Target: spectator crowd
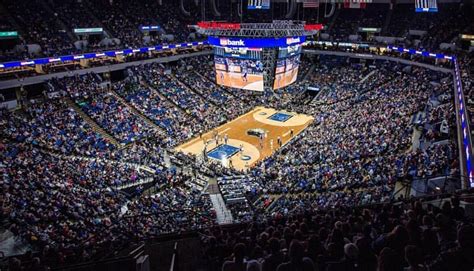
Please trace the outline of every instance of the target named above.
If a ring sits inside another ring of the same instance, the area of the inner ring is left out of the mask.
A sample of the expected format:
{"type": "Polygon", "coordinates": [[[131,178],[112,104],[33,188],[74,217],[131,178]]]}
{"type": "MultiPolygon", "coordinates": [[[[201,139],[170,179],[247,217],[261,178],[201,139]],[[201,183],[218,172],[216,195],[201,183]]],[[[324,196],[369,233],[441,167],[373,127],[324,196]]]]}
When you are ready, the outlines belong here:
{"type": "MultiPolygon", "coordinates": [[[[61,1],[54,0],[44,1],[19,1],[7,0],[4,5],[6,16],[1,25],[9,31],[18,31],[20,36],[13,46],[9,45],[2,49],[1,61],[30,59],[36,57],[54,56],[110,49],[131,48],[161,44],[187,42],[204,38],[189,25],[195,25],[201,12],[193,5],[186,5],[186,9],[192,13],[188,17],[182,13],[179,3],[168,0],[160,2],[145,0],[131,2],[123,0],[77,1],[73,0],[61,1]],[[76,28],[102,28],[103,32],[83,35],[75,33],[76,28]],[[142,31],[140,26],[160,26],[158,31],[142,31]]],[[[351,35],[357,40],[367,39],[359,29],[360,27],[381,29],[376,35],[395,37],[407,47],[434,50],[440,50],[440,43],[459,44],[459,34],[472,32],[472,16],[466,6],[458,3],[439,4],[439,13],[415,13],[413,5],[398,4],[391,8],[389,4],[371,3],[364,9],[338,8],[337,14],[327,18],[319,18],[319,15],[309,13],[304,20],[310,22],[318,22],[330,26],[323,31],[326,40],[348,42],[351,35]],[[409,30],[426,31],[422,36],[410,34],[409,30]]],[[[275,2],[275,9],[271,16],[266,14],[256,17],[252,14],[248,14],[245,22],[266,21],[273,19],[285,19],[287,9],[275,2]]],[[[222,3],[219,14],[206,14],[206,20],[221,20],[225,18],[230,21],[234,20],[232,4],[222,3]]],[[[302,19],[296,14],[294,19],[302,19]]]]}
{"type": "Polygon", "coordinates": [[[372,67],[325,61],[315,64],[305,59],[301,64],[301,81],[288,93],[278,92],[272,97],[236,94],[212,83],[213,67],[206,55],[195,59],[184,59],[175,64],[144,64],[126,69],[124,80],[109,82],[96,73],[50,80],[45,94],[59,93],[56,98],[29,104],[17,112],[2,111],[0,155],[3,178],[1,184],[5,192],[2,213],[8,218],[11,232],[43,251],[42,265],[57,265],[94,259],[97,255],[117,250],[133,241],[191,230],[201,230],[206,236],[206,256],[211,267],[227,269],[257,266],[266,270],[293,270],[298,267],[308,270],[359,270],[354,267],[367,265],[369,271],[395,260],[394,270],[414,265],[427,264],[441,268],[448,260],[443,253],[467,259],[466,249],[472,249],[472,226],[467,225],[457,200],[440,210],[432,207],[422,208],[417,200],[392,206],[395,181],[459,174],[455,139],[450,75],[421,68],[376,61],[372,67]],[[204,163],[197,157],[174,153],[173,147],[240,115],[260,105],[312,115],[315,120],[305,131],[270,157],[244,172],[204,163]],[[236,221],[242,222],[242,232],[215,228],[215,212],[202,177],[203,172],[219,176],[246,175],[244,185],[232,187],[232,192],[243,196],[243,202],[228,205],[236,221]],[[304,89],[308,83],[321,89],[317,95],[311,95],[304,89]],[[171,155],[192,170],[187,170],[169,161],[171,155]],[[420,144],[413,144],[413,134],[419,132],[420,144]],[[433,244],[427,252],[423,246],[425,239],[433,244]],[[461,235],[465,243],[456,243],[456,233],[461,235]],[[448,132],[441,131],[439,124],[445,122],[448,132]],[[413,122],[419,114],[425,116],[421,122],[413,122]],[[223,261],[233,253],[233,260],[223,261]]]}

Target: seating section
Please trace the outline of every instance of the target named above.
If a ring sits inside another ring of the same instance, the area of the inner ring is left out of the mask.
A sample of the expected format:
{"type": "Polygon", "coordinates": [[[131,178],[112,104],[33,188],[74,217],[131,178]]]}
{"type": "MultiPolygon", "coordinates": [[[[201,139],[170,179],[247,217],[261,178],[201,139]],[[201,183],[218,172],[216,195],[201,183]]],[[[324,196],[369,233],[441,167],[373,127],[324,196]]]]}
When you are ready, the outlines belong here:
{"type": "Polygon", "coordinates": [[[193,133],[200,132],[204,132],[226,120],[226,116],[221,109],[214,105],[196,92],[190,88],[183,85],[177,80],[170,75],[166,75],[163,67],[158,64],[148,64],[140,66],[136,66],[133,71],[133,75],[142,78],[146,83],[149,86],[180,109],[193,118],[200,121],[193,121],[189,127],[184,129],[185,130],[192,131],[193,133]]]}
{"type": "Polygon", "coordinates": [[[201,195],[199,192],[189,191],[177,187],[164,190],[150,197],[142,197],[138,200],[127,205],[128,211],[125,215],[124,219],[125,223],[132,225],[139,225],[141,230],[135,235],[142,238],[144,233],[147,236],[156,236],[167,233],[174,232],[180,229],[185,229],[194,230],[211,226],[215,223],[215,212],[211,209],[212,205],[208,195],[201,195]],[[161,225],[157,229],[156,225],[161,225]]]}
{"type": "Polygon", "coordinates": [[[77,78],[72,78],[56,84],[63,88],[79,107],[96,122],[119,141],[125,144],[133,142],[143,138],[152,137],[158,132],[142,119],[136,115],[112,93],[108,91],[101,84],[101,80],[98,75],[88,74],[77,78]]]}
{"type": "Polygon", "coordinates": [[[153,120],[158,125],[167,131],[168,135],[177,138],[179,141],[190,137],[191,135],[189,131],[183,130],[179,130],[180,123],[187,120],[187,116],[170,102],[160,97],[156,91],[140,85],[137,83],[128,83],[126,84],[117,84],[114,86],[114,90],[127,100],[132,105],[146,116],[153,120]]]}
{"type": "MultiPolygon", "coordinates": [[[[230,228],[214,228],[204,231],[205,239],[202,248],[205,252],[205,264],[212,270],[229,267],[237,261],[243,265],[268,270],[296,270],[303,265],[305,270],[397,270],[421,268],[432,270],[461,269],[465,266],[472,268],[472,262],[461,262],[454,260],[468,255],[473,240],[472,235],[474,231],[473,225],[465,222],[469,220],[464,214],[464,208],[459,205],[460,199],[456,197],[439,205],[437,201],[408,200],[398,205],[373,205],[357,208],[332,206],[327,210],[306,209],[293,216],[289,205],[287,209],[288,215],[277,215],[264,221],[255,221],[230,228]],[[442,233],[448,238],[441,240],[436,237],[442,233]]],[[[299,202],[305,202],[304,197],[299,202]]],[[[469,199],[468,195],[463,199],[469,199]]]]}
{"type": "MultiPolygon", "coordinates": [[[[4,5],[9,12],[13,15],[15,20],[21,28],[18,32],[21,34],[21,44],[37,44],[41,46],[40,56],[46,56],[65,55],[74,52],[75,50],[72,43],[73,42],[66,33],[66,29],[64,29],[52,11],[45,8],[41,0],[23,1],[6,0],[4,5]]],[[[23,54],[27,54],[25,52],[21,52],[23,54]]]]}
{"type": "MultiPolygon", "coordinates": [[[[451,74],[393,62],[350,63],[346,58],[321,57],[316,61],[302,60],[301,69],[307,76],[296,84],[269,95],[236,94],[213,83],[209,57],[202,56],[164,64],[142,64],[127,68],[120,80],[109,81],[107,76],[94,73],[48,80],[44,87],[44,96],[13,112],[1,111],[0,167],[4,177],[2,184],[6,192],[3,211],[13,234],[42,251],[41,266],[57,266],[88,261],[108,256],[135,242],[190,231],[199,231],[206,257],[201,260],[221,270],[225,256],[230,256],[233,245],[242,242],[254,249],[275,237],[281,249],[292,251],[291,240],[325,243],[313,260],[322,270],[340,262],[344,254],[324,259],[330,253],[344,253],[343,244],[364,233],[382,239],[394,234],[396,226],[411,229],[410,219],[425,224],[424,216],[434,216],[437,223],[456,223],[464,218],[458,209],[443,207],[443,211],[423,211],[416,200],[401,205],[391,204],[398,199],[396,183],[433,183],[436,178],[457,178],[460,172],[451,74]],[[174,147],[261,105],[314,116],[314,122],[271,156],[244,171],[223,167],[218,161],[208,162],[200,157],[178,153],[174,147]],[[217,226],[217,216],[230,210],[235,223],[225,235],[217,226]],[[226,206],[214,206],[209,193],[222,195],[226,206]],[[222,257],[216,257],[213,242],[222,242],[222,257]],[[377,235],[368,234],[363,227],[373,227],[377,235]],[[308,92],[307,85],[319,88],[317,93],[308,92]]],[[[465,92],[471,104],[469,65],[463,64],[465,92]]],[[[438,195],[444,192],[440,185],[426,185],[423,194],[438,195]]],[[[379,239],[371,239],[369,247],[379,256],[379,239]]],[[[266,263],[262,254],[246,252],[249,259],[260,258],[259,264],[266,263]]],[[[358,258],[360,264],[366,264],[366,258],[358,258]]]]}
{"type": "Polygon", "coordinates": [[[2,132],[17,142],[25,142],[31,144],[48,148],[66,154],[76,153],[86,155],[99,155],[102,153],[114,150],[116,147],[100,134],[94,131],[93,128],[72,109],[67,107],[65,103],[59,100],[53,100],[48,103],[31,105],[25,113],[25,115],[13,115],[4,111],[4,118],[2,122],[2,132]]]}
{"type": "MultiPolygon", "coordinates": [[[[181,11],[179,2],[167,0],[161,2],[145,0],[134,1],[118,0],[111,1],[107,0],[92,1],[88,0],[77,1],[73,0],[60,1],[56,0],[46,1],[7,0],[4,4],[4,12],[8,14],[0,23],[1,28],[18,31],[21,38],[14,42],[17,46],[8,45],[1,56],[0,61],[19,60],[36,57],[65,55],[89,51],[98,51],[115,48],[126,48],[171,43],[178,43],[205,39],[188,26],[197,23],[195,14],[200,14],[199,8],[194,5],[185,5],[191,16],[184,16],[181,11]],[[104,33],[97,35],[79,36],[74,33],[74,28],[95,28],[100,27],[104,29],[104,33]],[[161,30],[148,33],[140,31],[140,26],[149,26],[152,25],[159,26],[161,30]],[[35,47],[25,47],[30,44],[37,44],[41,47],[38,51],[35,47]],[[86,43],[74,44],[79,40],[88,40],[86,43]]],[[[340,8],[332,17],[326,18],[310,9],[306,10],[305,20],[309,23],[321,23],[331,27],[330,33],[332,40],[348,42],[348,35],[358,34],[358,27],[382,28],[385,36],[401,37],[412,47],[439,50],[439,44],[443,42],[449,43],[458,40],[459,33],[469,33],[472,17],[468,9],[457,3],[439,3],[439,13],[415,13],[413,5],[396,4],[391,11],[388,4],[370,3],[363,9],[340,8]],[[429,31],[422,37],[408,35],[409,29],[429,31]],[[420,38],[421,43],[416,42],[420,38]]],[[[261,13],[257,16],[251,12],[247,15],[246,22],[285,19],[287,9],[286,5],[275,4],[272,14],[261,13]]],[[[206,14],[206,20],[220,20],[224,17],[234,21],[232,5],[221,3],[218,8],[222,16],[217,16],[212,12],[206,14]]],[[[325,10],[329,8],[322,4],[325,10]]]]}
{"type": "MultiPolygon", "coordinates": [[[[260,184],[257,195],[293,193],[291,194],[308,193],[309,199],[318,201],[323,197],[327,200],[326,205],[337,204],[342,199],[352,201],[352,193],[355,193],[356,205],[362,203],[362,199],[371,199],[368,203],[379,200],[388,200],[396,180],[403,178],[426,178],[449,174],[457,174],[454,165],[447,162],[455,158],[453,146],[449,144],[438,144],[437,141],[424,142],[422,148],[414,150],[412,144],[413,127],[410,116],[424,110],[428,102],[432,102],[433,75],[422,69],[414,69],[409,73],[397,73],[401,66],[393,66],[386,70],[380,67],[380,72],[373,73],[370,82],[378,82],[379,86],[368,82],[358,83],[357,72],[338,68],[329,71],[335,79],[338,74],[348,74],[349,78],[342,77],[341,81],[321,78],[316,77],[322,89],[326,88],[335,90],[332,95],[328,95],[330,103],[320,103],[303,107],[305,113],[311,112],[317,121],[306,129],[303,136],[297,138],[293,144],[287,145],[283,149],[251,169],[250,175],[254,177],[253,182],[260,184]],[[353,88],[348,94],[340,95],[347,91],[349,84],[353,88]],[[354,77],[351,84],[350,76],[354,77]]],[[[436,81],[447,80],[451,78],[438,73],[436,81]]],[[[440,84],[436,90],[441,95],[447,90],[440,84]]],[[[301,105],[294,105],[293,111],[303,110],[301,105]]],[[[448,115],[453,116],[452,106],[449,111],[448,115]]],[[[422,134],[428,133],[428,130],[423,130],[422,134]]],[[[302,209],[309,205],[302,204],[302,209]]],[[[452,136],[447,142],[452,142],[452,136]]]]}
{"type": "Polygon", "coordinates": [[[144,137],[148,137],[153,135],[153,129],[146,123],[137,116],[132,113],[131,110],[124,105],[115,97],[111,94],[107,93],[95,93],[85,97],[76,99],[76,103],[81,106],[81,109],[92,118],[107,131],[123,143],[129,143],[140,139],[144,137]]]}
{"type": "Polygon", "coordinates": [[[204,181],[187,175],[171,171],[149,172],[121,162],[109,162],[96,159],[89,159],[62,157],[38,149],[33,145],[10,143],[2,139],[0,156],[3,165],[9,165],[9,170],[4,173],[3,186],[6,190],[8,198],[3,202],[9,207],[10,229],[15,235],[34,245],[44,248],[47,253],[45,264],[58,265],[91,260],[110,244],[114,244],[116,249],[120,249],[122,243],[135,238],[151,238],[165,233],[199,229],[213,225],[215,220],[215,213],[212,209],[209,196],[202,194],[202,190],[189,188],[189,184],[204,185],[204,181]],[[153,194],[139,193],[143,180],[153,179],[152,186],[153,194]],[[134,187],[130,196],[118,189],[122,187],[134,187]],[[90,248],[90,253],[82,254],[76,251],[90,248]],[[140,225],[140,231],[136,231],[136,225],[140,225]]]}

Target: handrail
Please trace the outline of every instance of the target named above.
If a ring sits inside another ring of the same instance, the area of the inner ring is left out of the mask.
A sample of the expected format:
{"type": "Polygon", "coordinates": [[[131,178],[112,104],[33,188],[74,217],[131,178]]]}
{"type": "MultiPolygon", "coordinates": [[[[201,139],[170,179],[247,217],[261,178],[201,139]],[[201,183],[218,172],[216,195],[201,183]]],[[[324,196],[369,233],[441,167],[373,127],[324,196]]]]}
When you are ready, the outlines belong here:
{"type": "Polygon", "coordinates": [[[173,250],[173,253],[171,262],[170,271],[174,271],[175,263],[178,251],[177,249],[178,243],[179,242],[175,242],[173,250]]]}
{"type": "Polygon", "coordinates": [[[128,255],[133,255],[139,251],[139,250],[144,248],[145,244],[143,243],[140,245],[135,249],[131,251],[128,255]]]}
{"type": "Polygon", "coordinates": [[[471,187],[472,189],[474,186],[474,175],[473,162],[471,158],[473,153],[472,150],[472,141],[467,112],[466,111],[466,107],[460,72],[459,68],[459,64],[457,58],[454,58],[454,70],[455,100],[456,110],[458,114],[456,114],[458,133],[458,137],[460,152],[461,157],[464,162],[461,168],[463,174],[468,176],[468,181],[463,183],[463,188],[471,187]]]}

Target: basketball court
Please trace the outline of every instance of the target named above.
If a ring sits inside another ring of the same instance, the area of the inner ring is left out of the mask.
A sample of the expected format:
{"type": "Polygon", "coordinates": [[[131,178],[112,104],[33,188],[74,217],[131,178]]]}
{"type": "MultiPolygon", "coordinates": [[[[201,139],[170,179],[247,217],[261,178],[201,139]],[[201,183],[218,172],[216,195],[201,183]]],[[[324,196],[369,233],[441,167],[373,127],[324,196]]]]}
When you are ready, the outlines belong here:
{"type": "Polygon", "coordinates": [[[239,170],[244,170],[254,165],[259,161],[263,160],[288,142],[294,137],[300,133],[313,121],[313,117],[306,115],[283,111],[278,111],[272,108],[256,107],[255,109],[227,123],[189,141],[177,147],[176,150],[187,154],[191,154],[206,158],[210,161],[216,161],[227,167],[232,167],[239,170]],[[280,137],[281,143],[281,147],[278,142],[280,137]]]}

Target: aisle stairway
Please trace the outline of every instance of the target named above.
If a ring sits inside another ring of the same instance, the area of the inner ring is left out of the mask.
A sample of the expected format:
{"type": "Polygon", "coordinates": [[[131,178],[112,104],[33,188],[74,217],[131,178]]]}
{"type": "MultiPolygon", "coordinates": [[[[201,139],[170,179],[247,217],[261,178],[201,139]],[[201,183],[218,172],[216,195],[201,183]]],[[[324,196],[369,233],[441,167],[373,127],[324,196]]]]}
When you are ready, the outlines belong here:
{"type": "Polygon", "coordinates": [[[372,71],[363,78],[361,79],[359,83],[363,83],[371,77],[369,76],[371,76],[377,72],[377,70],[374,70],[372,71]]]}
{"type": "Polygon", "coordinates": [[[317,106],[320,102],[322,102],[319,97],[330,90],[328,87],[323,87],[313,98],[310,102],[309,104],[313,106],[317,106]]]}
{"type": "Polygon", "coordinates": [[[184,82],[182,81],[174,75],[172,74],[170,74],[170,78],[175,81],[183,87],[190,91],[191,92],[199,96],[204,100],[209,102],[213,105],[217,107],[219,106],[214,102],[212,100],[208,99],[200,92],[190,86],[184,82]]]}
{"type": "Polygon", "coordinates": [[[30,245],[20,238],[14,236],[14,235],[10,230],[3,228],[1,229],[0,230],[0,251],[3,255],[2,256],[8,257],[10,256],[21,255],[29,251],[32,251],[33,249],[30,245]]]}
{"type": "Polygon", "coordinates": [[[273,212],[274,208],[277,207],[276,203],[278,202],[280,198],[284,197],[283,195],[279,194],[277,195],[271,195],[273,196],[273,200],[271,204],[265,209],[265,212],[269,213],[273,212]]]}
{"type": "Polygon", "coordinates": [[[129,108],[134,114],[140,117],[144,121],[148,124],[153,127],[157,130],[163,133],[165,133],[163,129],[146,116],[133,106],[127,102],[124,98],[122,98],[119,94],[112,90],[109,92],[123,104],[129,108]]]}
{"type": "Polygon", "coordinates": [[[307,81],[308,77],[313,73],[316,67],[316,64],[313,64],[310,68],[307,73],[302,76],[301,82],[303,82],[307,81]]]}
{"type": "Polygon", "coordinates": [[[387,35],[388,28],[390,24],[393,12],[394,7],[395,8],[394,6],[391,10],[390,8],[389,11],[386,17],[384,24],[382,28],[381,34],[383,35],[387,35]]]}
{"type": "Polygon", "coordinates": [[[192,117],[192,116],[189,112],[184,109],[171,99],[166,96],[163,94],[157,89],[144,80],[140,82],[143,86],[148,88],[152,91],[156,93],[159,97],[159,98],[167,101],[173,105],[179,110],[184,113],[192,117]]]}
{"type": "Polygon", "coordinates": [[[91,126],[94,131],[100,134],[105,138],[109,140],[112,144],[117,145],[119,145],[119,142],[113,137],[109,134],[103,129],[93,120],[75,104],[76,103],[69,98],[70,97],[65,97],[65,101],[67,102],[68,106],[74,110],[91,126]]]}
{"type": "Polygon", "coordinates": [[[193,72],[204,80],[205,80],[212,83],[213,84],[218,87],[220,85],[216,84],[216,82],[207,76],[204,75],[199,72],[200,71],[193,70],[193,72]]]}
{"type": "MultiPolygon", "coordinates": [[[[230,113],[226,107],[225,104],[219,104],[215,103],[212,99],[209,99],[203,94],[199,91],[195,89],[191,86],[177,78],[175,75],[170,75],[170,77],[182,86],[192,92],[201,97],[204,101],[209,102],[209,103],[220,111],[220,114],[222,114],[226,115],[230,113]]],[[[203,80],[207,80],[203,78],[203,80]]],[[[220,86],[215,86],[218,87],[220,86]]]]}
{"type": "Polygon", "coordinates": [[[233,223],[233,219],[232,215],[230,211],[225,204],[224,200],[221,194],[220,193],[218,194],[210,194],[210,198],[214,208],[216,212],[217,219],[217,223],[220,225],[233,223]]]}

